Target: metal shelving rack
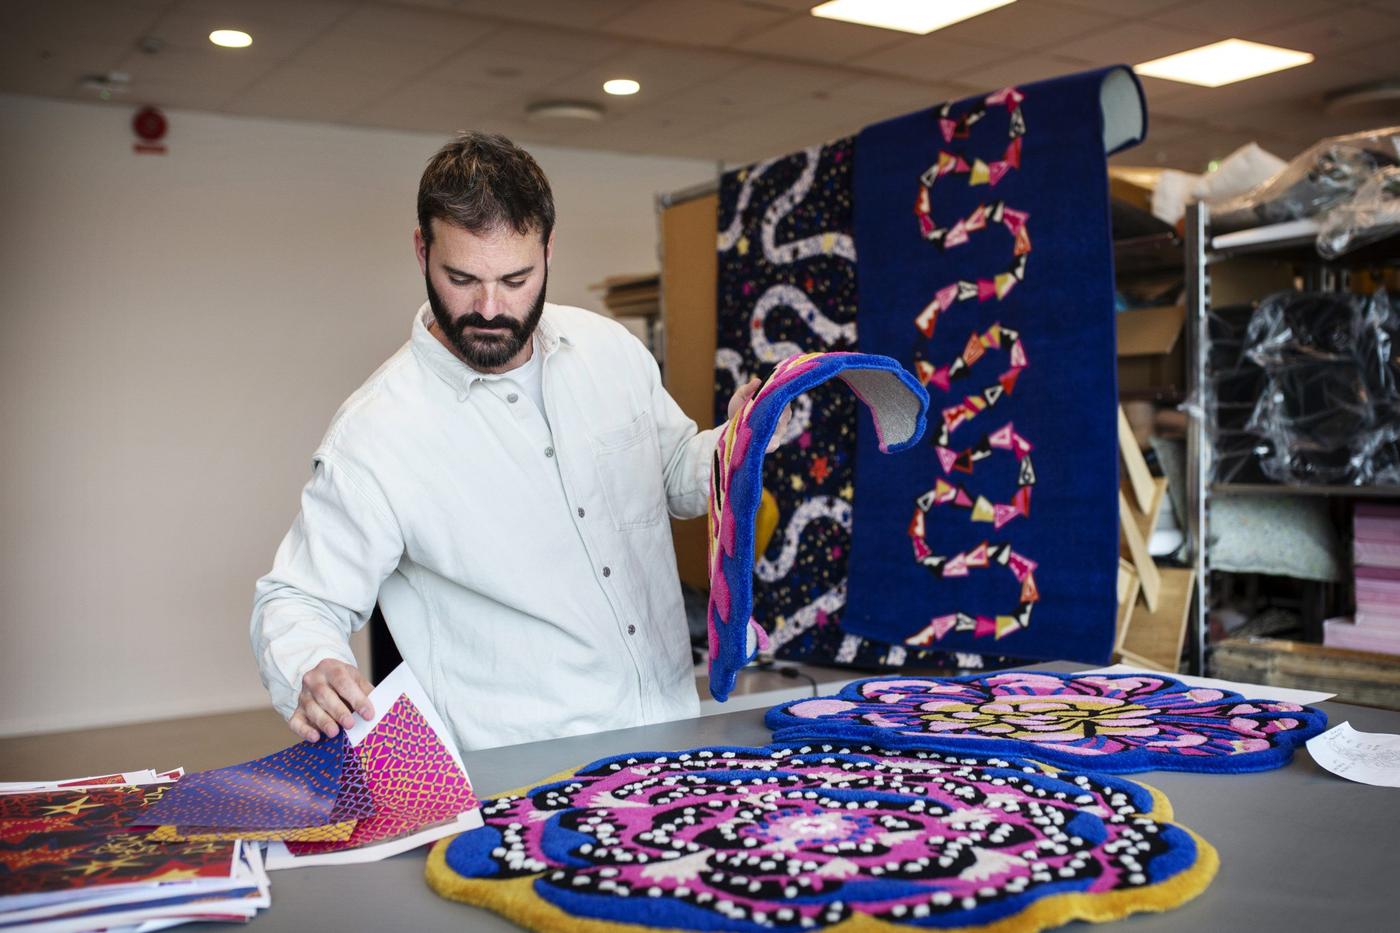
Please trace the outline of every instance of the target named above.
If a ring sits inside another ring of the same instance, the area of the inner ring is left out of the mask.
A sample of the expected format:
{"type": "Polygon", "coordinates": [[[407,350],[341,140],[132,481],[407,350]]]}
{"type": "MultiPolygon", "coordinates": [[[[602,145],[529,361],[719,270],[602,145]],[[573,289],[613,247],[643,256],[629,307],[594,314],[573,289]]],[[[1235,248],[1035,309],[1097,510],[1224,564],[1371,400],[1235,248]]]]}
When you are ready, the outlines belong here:
{"type": "Polygon", "coordinates": [[[1278,226],[1278,236],[1269,236],[1269,228],[1259,228],[1255,239],[1220,249],[1213,248],[1208,208],[1202,204],[1187,208],[1183,241],[1186,269],[1188,404],[1190,415],[1187,439],[1187,532],[1190,560],[1197,576],[1189,630],[1189,665],[1192,673],[1206,673],[1206,624],[1210,595],[1210,564],[1208,551],[1209,501],[1213,492],[1240,495],[1279,494],[1357,498],[1400,498],[1400,486],[1357,486],[1245,483],[1212,484],[1214,450],[1209,385],[1210,317],[1212,297],[1212,265],[1234,258],[1247,257],[1304,263],[1318,271],[1306,277],[1308,287],[1334,287],[1346,284],[1347,266],[1375,261],[1395,262],[1400,253],[1400,238],[1394,237],[1354,252],[1338,263],[1326,263],[1317,256],[1314,246],[1315,231],[1298,229],[1306,225],[1295,222],[1278,226]]]}

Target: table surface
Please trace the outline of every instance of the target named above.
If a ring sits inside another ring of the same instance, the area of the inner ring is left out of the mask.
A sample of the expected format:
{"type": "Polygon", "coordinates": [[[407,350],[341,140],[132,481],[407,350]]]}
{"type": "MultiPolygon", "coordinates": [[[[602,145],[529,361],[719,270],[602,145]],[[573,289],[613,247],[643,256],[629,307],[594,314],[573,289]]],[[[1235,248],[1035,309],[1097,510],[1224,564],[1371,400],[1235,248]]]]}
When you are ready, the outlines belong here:
{"type": "MultiPolygon", "coordinates": [[[[1395,929],[1394,886],[1400,883],[1400,789],[1368,786],[1347,781],[1321,769],[1302,748],[1287,767],[1259,773],[1220,775],[1158,771],[1124,776],[1157,787],[1170,798],[1177,821],[1195,830],[1218,849],[1222,866],[1212,885],[1196,899],[1166,914],[1138,914],[1115,925],[1143,932],[1173,930],[1290,931],[1395,929]]],[[[272,907],[252,922],[257,932],[318,930],[511,931],[520,928],[492,913],[437,897],[422,878],[426,849],[370,864],[285,870],[272,873],[272,907]]],[[[475,788],[484,796],[523,786],[570,767],[612,754],[724,744],[763,745],[770,739],[761,708],[695,719],[468,753],[463,756],[475,788]]],[[[1322,702],[1331,726],[1346,721],[1362,732],[1400,733],[1400,712],[1322,702]]],[[[1034,665],[1045,670],[1083,670],[1082,664],[1034,665]]],[[[204,929],[249,929],[232,925],[204,929]]]]}

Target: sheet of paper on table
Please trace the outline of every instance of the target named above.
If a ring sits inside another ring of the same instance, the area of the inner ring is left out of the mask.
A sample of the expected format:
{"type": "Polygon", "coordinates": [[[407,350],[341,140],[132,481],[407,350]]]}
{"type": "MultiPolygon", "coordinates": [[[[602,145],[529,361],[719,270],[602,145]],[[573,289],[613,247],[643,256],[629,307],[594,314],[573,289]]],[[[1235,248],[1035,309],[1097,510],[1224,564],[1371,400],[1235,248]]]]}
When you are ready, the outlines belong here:
{"type": "Polygon", "coordinates": [[[1349,780],[1376,786],[1400,787],[1400,735],[1380,733],[1366,733],[1355,730],[1346,721],[1309,741],[1307,748],[1313,759],[1323,768],[1349,780]]]}
{"type": "Polygon", "coordinates": [[[1247,683],[1158,671],[1121,664],[1080,672],[1084,674],[1144,674],[1168,676],[1192,686],[1208,687],[1233,691],[1249,699],[1260,699],[1294,703],[1302,705],[1318,703],[1332,698],[1337,694],[1280,687],[1269,685],[1247,683]]]}
{"type": "MultiPolygon", "coordinates": [[[[270,870],[321,865],[348,864],[376,861],[482,825],[479,805],[473,797],[471,808],[464,812],[444,814],[441,820],[420,823],[418,828],[372,844],[356,845],[354,835],[349,843],[325,845],[313,853],[307,853],[304,846],[289,846],[283,842],[269,842],[266,852],[266,867],[270,870]]],[[[401,699],[407,699],[460,773],[455,779],[469,783],[466,770],[449,730],[432,704],[426,692],[406,664],[401,664],[372,691],[370,698],[376,716],[367,721],[359,720],[344,733],[352,747],[359,748],[401,699]]],[[[372,825],[375,817],[361,822],[365,826],[372,825]]]]}

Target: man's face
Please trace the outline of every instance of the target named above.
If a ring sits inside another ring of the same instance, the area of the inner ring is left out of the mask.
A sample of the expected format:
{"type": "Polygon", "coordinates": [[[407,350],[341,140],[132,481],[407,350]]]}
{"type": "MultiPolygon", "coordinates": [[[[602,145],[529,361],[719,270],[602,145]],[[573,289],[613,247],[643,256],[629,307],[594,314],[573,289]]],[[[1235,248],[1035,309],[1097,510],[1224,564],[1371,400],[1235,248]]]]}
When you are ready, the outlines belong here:
{"type": "Polygon", "coordinates": [[[527,347],[543,312],[552,239],[544,244],[537,233],[518,234],[509,228],[477,234],[433,218],[433,243],[428,247],[419,232],[414,236],[428,297],[437,324],[451,346],[468,365],[481,372],[506,371],[528,360],[527,347]]]}

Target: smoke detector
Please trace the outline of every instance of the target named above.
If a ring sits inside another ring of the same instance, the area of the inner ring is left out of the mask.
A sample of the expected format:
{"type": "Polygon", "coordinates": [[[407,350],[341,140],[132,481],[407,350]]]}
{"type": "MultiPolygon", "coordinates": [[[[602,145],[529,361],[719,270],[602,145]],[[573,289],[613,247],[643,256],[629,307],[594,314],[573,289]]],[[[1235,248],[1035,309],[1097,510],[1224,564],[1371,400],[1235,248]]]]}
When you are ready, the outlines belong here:
{"type": "Polygon", "coordinates": [[[102,100],[110,100],[113,96],[125,94],[129,91],[130,77],[129,73],[114,71],[95,73],[82,76],[79,82],[82,88],[96,92],[97,96],[102,100]]]}
{"type": "Polygon", "coordinates": [[[601,105],[589,101],[556,100],[536,102],[528,105],[525,110],[527,120],[532,122],[551,121],[573,121],[598,122],[603,119],[606,111],[601,105]]]}

